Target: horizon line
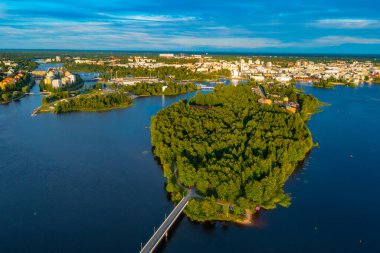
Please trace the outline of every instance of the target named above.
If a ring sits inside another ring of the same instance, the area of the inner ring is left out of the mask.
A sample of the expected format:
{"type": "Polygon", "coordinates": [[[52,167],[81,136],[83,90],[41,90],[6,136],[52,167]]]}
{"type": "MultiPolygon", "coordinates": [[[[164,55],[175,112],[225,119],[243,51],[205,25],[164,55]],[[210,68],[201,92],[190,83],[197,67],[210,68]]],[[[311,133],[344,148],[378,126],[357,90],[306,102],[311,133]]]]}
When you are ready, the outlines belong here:
{"type": "Polygon", "coordinates": [[[363,56],[380,57],[380,53],[333,53],[331,52],[327,53],[323,52],[317,53],[306,52],[302,53],[290,52],[261,52],[239,51],[216,51],[194,50],[145,50],[109,49],[44,49],[40,48],[38,49],[34,49],[0,48],[0,52],[3,51],[46,51],[69,52],[104,52],[141,53],[155,54],[164,53],[178,53],[191,54],[198,53],[198,54],[221,55],[225,54],[232,55],[259,55],[276,56],[280,55],[287,56],[298,56],[302,55],[319,56],[327,56],[325,57],[334,56],[363,56]]]}

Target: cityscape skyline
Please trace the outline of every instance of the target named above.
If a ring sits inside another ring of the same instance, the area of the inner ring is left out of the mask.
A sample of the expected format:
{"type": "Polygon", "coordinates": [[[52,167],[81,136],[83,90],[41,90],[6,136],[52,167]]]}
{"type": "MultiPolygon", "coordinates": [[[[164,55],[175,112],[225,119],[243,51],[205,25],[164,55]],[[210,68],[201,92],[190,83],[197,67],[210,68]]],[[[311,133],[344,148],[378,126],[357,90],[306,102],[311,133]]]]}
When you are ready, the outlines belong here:
{"type": "Polygon", "coordinates": [[[0,49],[51,49],[104,50],[169,51],[251,52],[264,53],[299,53],[380,54],[380,22],[376,11],[380,5],[371,1],[332,1],[318,0],[308,4],[297,1],[288,2],[280,1],[263,1],[256,3],[245,1],[232,2],[226,1],[184,1],[180,3],[145,1],[126,1],[111,0],[106,6],[100,1],[80,1],[66,0],[55,3],[43,0],[17,1],[5,0],[0,5],[0,32],[2,36],[0,43],[0,49]]]}

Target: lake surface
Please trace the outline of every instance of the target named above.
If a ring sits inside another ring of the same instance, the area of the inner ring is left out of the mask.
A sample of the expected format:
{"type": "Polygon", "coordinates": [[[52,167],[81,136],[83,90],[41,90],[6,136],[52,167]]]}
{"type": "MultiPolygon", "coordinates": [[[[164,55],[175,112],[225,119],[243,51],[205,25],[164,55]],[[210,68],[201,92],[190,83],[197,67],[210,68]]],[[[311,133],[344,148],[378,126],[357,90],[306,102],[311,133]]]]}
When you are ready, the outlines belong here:
{"type": "MultiPolygon", "coordinates": [[[[150,140],[150,118],[163,108],[189,95],[173,97],[150,97],[137,99],[135,105],[126,109],[97,113],[73,113],[60,115],[46,114],[31,117],[31,111],[40,105],[41,96],[32,95],[0,108],[0,252],[139,252],[141,242],[146,242],[153,232],[153,226],[157,228],[174,206],[167,198],[162,170],[152,155],[150,140]]],[[[167,243],[160,250],[164,252],[355,252],[380,252],[380,218],[378,214],[380,207],[380,159],[379,136],[380,116],[380,86],[365,86],[358,88],[337,87],[333,90],[314,89],[305,85],[305,91],[332,105],[323,108],[323,113],[315,114],[309,124],[315,140],[319,143],[319,148],[313,150],[304,163],[291,178],[285,188],[293,197],[292,207],[260,212],[255,225],[245,227],[232,224],[218,223],[213,225],[193,223],[184,216],[171,232],[167,243]]]]}

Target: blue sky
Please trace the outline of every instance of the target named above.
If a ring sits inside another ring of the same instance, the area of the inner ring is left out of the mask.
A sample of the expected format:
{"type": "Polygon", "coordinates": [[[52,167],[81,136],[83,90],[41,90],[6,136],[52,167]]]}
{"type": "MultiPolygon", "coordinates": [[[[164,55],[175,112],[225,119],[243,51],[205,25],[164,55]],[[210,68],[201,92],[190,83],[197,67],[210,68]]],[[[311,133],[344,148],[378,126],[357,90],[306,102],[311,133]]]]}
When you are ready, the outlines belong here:
{"type": "Polygon", "coordinates": [[[242,52],[327,53],[380,54],[380,1],[374,0],[324,0],[304,1],[296,0],[290,1],[262,0],[258,1],[220,0],[179,0],[175,1],[163,0],[63,0],[58,1],[36,0],[0,0],[0,49],[64,49],[113,50],[204,51],[215,52],[219,51],[242,52]]]}

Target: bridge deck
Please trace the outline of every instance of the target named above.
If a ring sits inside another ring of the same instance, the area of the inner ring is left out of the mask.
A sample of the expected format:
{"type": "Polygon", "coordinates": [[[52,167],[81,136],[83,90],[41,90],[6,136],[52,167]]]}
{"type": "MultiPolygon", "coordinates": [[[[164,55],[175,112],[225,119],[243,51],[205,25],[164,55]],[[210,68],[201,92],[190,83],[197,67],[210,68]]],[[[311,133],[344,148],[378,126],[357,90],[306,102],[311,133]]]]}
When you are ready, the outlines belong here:
{"type": "Polygon", "coordinates": [[[186,206],[190,198],[192,198],[194,194],[194,191],[192,190],[183,198],[173,210],[170,214],[156,231],[150,239],[141,250],[140,253],[149,253],[154,251],[154,250],[159,244],[161,240],[169,230],[178,218],[186,206]]]}

